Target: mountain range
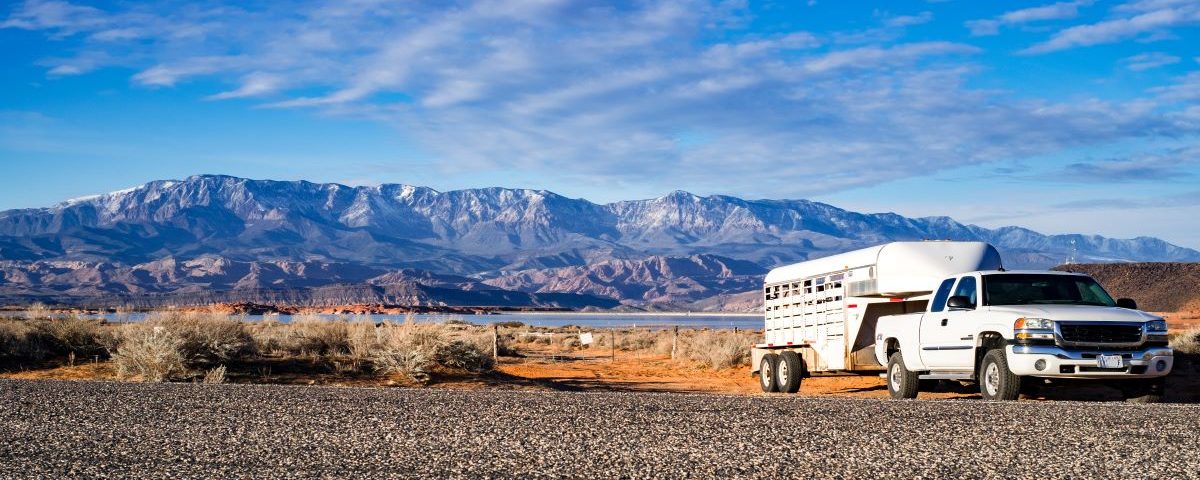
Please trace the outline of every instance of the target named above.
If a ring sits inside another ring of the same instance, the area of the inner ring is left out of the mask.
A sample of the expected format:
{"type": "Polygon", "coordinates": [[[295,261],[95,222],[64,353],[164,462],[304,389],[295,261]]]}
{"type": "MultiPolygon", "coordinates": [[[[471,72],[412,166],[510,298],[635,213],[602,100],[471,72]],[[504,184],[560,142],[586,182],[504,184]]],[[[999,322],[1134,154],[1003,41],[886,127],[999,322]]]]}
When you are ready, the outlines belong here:
{"type": "Polygon", "coordinates": [[[429,188],[394,184],[366,187],[202,175],[180,180],[155,181],[131,189],[66,201],[51,207],[0,212],[0,300],[73,302],[157,298],[162,303],[188,303],[249,298],[315,303],[362,301],[432,304],[490,304],[609,308],[617,302],[638,307],[720,305],[706,299],[756,289],[764,271],[775,266],[896,240],[944,239],[989,241],[1000,250],[1008,267],[1045,268],[1065,262],[1200,261],[1200,252],[1153,238],[1114,239],[1093,235],[1044,235],[1018,226],[993,229],[959,223],[947,217],[908,218],[892,213],[858,213],[807,200],[748,200],[730,196],[699,196],[679,191],[654,199],[598,204],[541,190],[489,188],[440,192],[429,188]]]}

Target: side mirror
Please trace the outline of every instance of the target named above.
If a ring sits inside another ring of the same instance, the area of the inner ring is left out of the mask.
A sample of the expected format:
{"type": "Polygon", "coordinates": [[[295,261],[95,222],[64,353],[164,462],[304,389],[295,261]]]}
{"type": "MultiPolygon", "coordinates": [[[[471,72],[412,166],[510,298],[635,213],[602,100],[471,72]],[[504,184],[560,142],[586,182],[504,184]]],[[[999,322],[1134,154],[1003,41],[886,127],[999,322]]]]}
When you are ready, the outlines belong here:
{"type": "Polygon", "coordinates": [[[951,296],[947,301],[947,306],[952,309],[974,309],[975,306],[968,296],[951,296]]]}
{"type": "Polygon", "coordinates": [[[1122,308],[1134,310],[1138,309],[1136,301],[1132,299],[1128,298],[1121,298],[1116,301],[1117,307],[1122,308]]]}

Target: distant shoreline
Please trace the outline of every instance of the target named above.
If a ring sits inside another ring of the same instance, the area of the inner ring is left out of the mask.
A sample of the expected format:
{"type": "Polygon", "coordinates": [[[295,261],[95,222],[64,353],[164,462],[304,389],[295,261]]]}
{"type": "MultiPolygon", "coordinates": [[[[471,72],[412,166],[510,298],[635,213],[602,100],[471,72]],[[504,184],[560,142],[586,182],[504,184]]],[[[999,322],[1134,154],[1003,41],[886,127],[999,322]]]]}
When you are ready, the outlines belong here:
{"type": "Polygon", "coordinates": [[[531,311],[529,312],[499,312],[494,315],[566,315],[589,316],[644,316],[649,317],[672,316],[715,317],[741,316],[748,317],[761,317],[762,313],[732,312],[592,312],[570,311],[531,311]]]}

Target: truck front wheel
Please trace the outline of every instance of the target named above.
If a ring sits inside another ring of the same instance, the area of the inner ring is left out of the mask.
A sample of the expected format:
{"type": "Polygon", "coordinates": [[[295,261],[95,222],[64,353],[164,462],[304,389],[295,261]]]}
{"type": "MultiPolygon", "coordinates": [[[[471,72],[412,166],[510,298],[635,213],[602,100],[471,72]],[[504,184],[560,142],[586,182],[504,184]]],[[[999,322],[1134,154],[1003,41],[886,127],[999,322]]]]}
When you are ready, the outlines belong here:
{"type": "Polygon", "coordinates": [[[1021,384],[1020,377],[1012,373],[1008,366],[1005,350],[1000,349],[992,349],[984,357],[979,371],[978,382],[982,396],[984,400],[1015,400],[1019,397],[1021,384]]]}
{"type": "Polygon", "coordinates": [[[912,399],[917,397],[919,382],[919,377],[917,373],[909,371],[904,364],[901,352],[898,352],[889,357],[887,378],[888,388],[891,398],[896,399],[912,399]]]}
{"type": "Polygon", "coordinates": [[[766,354],[761,358],[759,369],[760,384],[762,388],[763,392],[770,393],[779,392],[779,387],[776,377],[775,372],[779,362],[779,357],[775,354],[766,354]]]}

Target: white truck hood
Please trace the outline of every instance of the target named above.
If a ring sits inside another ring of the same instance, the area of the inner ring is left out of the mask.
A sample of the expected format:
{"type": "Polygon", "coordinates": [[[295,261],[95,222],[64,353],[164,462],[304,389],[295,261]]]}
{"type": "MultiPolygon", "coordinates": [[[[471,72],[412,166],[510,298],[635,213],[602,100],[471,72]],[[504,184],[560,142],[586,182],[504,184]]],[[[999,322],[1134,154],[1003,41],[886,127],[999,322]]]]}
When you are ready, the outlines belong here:
{"type": "Polygon", "coordinates": [[[1008,313],[1014,315],[1014,320],[1018,317],[1044,318],[1052,320],[1074,321],[1110,321],[1143,322],[1155,320],[1161,320],[1161,318],[1144,312],[1115,307],[1108,307],[1077,305],[1015,305],[1011,306],[990,306],[986,308],[995,313],[1008,313]]]}

